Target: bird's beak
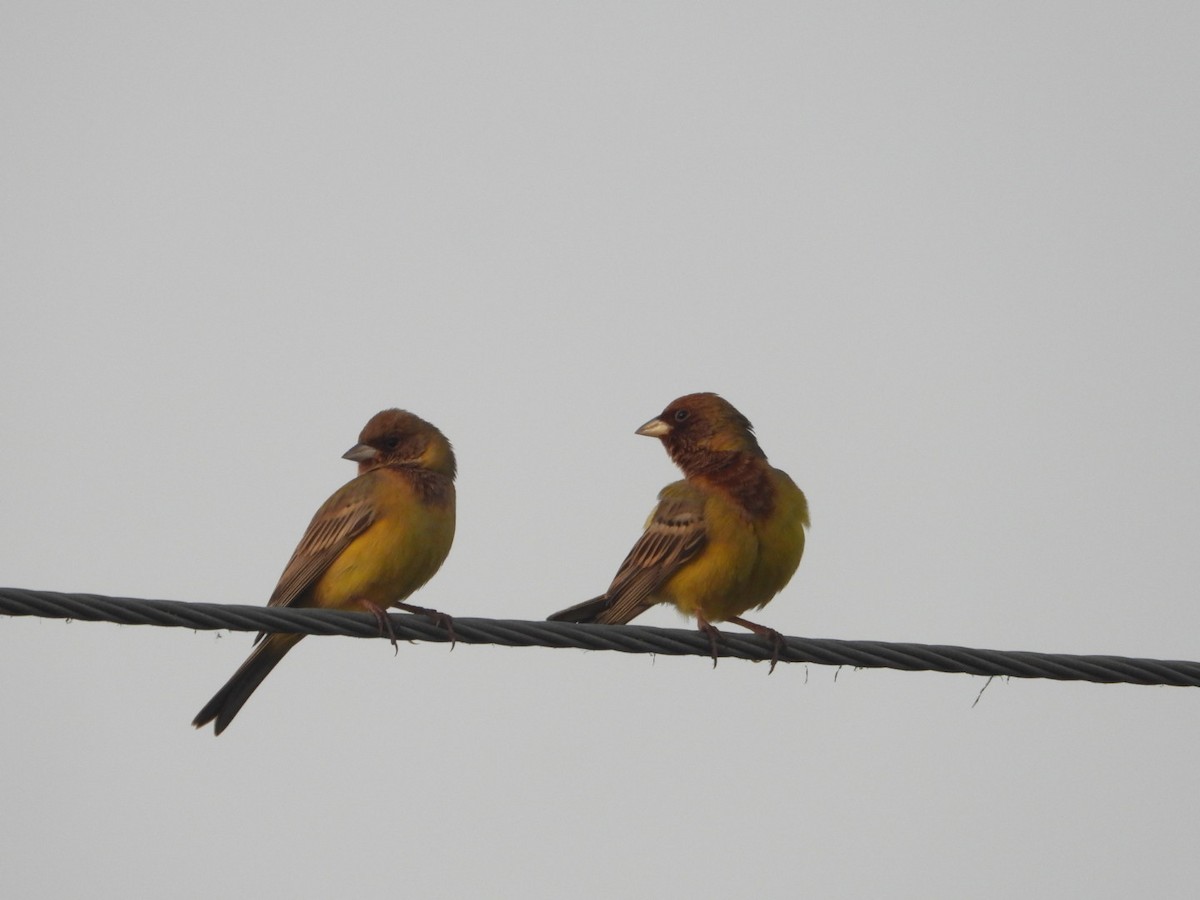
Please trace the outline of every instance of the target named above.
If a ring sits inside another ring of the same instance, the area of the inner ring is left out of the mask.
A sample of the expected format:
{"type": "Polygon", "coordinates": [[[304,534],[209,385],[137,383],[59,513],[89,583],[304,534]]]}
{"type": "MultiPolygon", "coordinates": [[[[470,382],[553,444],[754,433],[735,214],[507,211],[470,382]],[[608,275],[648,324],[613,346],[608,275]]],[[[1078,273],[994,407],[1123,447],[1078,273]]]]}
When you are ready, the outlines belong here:
{"type": "Polygon", "coordinates": [[[636,430],[635,434],[659,438],[665,437],[672,431],[671,426],[660,418],[654,418],[644,424],[636,430]]]}
{"type": "Polygon", "coordinates": [[[342,458],[357,462],[366,462],[375,458],[378,454],[378,450],[367,444],[361,443],[356,445],[344,453],[342,458]]]}

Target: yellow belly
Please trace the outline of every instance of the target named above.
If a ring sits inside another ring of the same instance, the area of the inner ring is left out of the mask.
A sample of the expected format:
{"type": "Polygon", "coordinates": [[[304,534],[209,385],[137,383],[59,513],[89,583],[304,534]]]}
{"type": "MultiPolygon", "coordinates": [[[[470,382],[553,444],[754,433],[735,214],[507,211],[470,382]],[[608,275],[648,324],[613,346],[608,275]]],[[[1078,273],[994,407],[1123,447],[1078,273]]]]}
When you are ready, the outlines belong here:
{"type": "Polygon", "coordinates": [[[455,530],[454,502],[440,508],[423,505],[406,484],[394,488],[393,493],[381,507],[378,517],[364,532],[354,538],[314,585],[314,605],[323,607],[361,609],[364,601],[384,608],[403,600],[427,582],[438,570],[449,553],[455,530]]]}
{"type": "Polygon", "coordinates": [[[705,503],[706,545],[703,551],[666,581],[657,594],[659,600],[672,603],[683,613],[690,616],[700,614],[709,621],[720,622],[763,606],[784,588],[798,567],[803,553],[808,513],[804,495],[785,473],[775,470],[777,493],[776,510],[765,522],[755,523],[738,507],[722,494],[711,494],[705,503]]]}

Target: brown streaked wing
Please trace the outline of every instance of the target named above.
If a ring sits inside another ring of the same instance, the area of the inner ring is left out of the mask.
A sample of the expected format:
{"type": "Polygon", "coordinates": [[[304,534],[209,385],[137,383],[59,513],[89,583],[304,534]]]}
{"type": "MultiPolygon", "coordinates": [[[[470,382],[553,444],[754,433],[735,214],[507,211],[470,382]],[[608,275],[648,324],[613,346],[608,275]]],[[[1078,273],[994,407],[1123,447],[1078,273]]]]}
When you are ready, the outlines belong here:
{"type": "Polygon", "coordinates": [[[374,521],[376,510],[372,500],[373,472],[355,479],[340,489],[326,501],[314,516],[287,565],[268,603],[269,606],[291,606],[312,585],[355,537],[360,534],[374,521]]]}
{"type": "Polygon", "coordinates": [[[606,594],[610,606],[594,621],[606,624],[626,624],[653,604],[647,601],[660,586],[684,564],[697,555],[706,542],[706,530],[703,516],[705,496],[684,481],[669,486],[660,493],[660,501],[651,516],[649,524],[622,564],[606,594]]]}

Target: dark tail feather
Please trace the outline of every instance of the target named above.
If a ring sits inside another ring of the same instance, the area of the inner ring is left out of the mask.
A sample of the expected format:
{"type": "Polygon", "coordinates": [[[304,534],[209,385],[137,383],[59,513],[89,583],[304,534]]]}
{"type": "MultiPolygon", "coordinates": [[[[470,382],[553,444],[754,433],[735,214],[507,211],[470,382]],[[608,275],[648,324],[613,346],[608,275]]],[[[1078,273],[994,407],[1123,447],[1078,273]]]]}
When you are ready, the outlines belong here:
{"type": "Polygon", "coordinates": [[[611,603],[607,595],[602,595],[557,612],[547,617],[547,621],[560,621],[582,623],[594,623],[600,615],[608,609],[611,603]]]}
{"type": "Polygon", "coordinates": [[[219,735],[233,719],[255,690],[286,654],[304,636],[297,634],[273,634],[257,645],[250,655],[229,680],[203,708],[192,722],[197,729],[215,720],[215,734],[219,735]]]}

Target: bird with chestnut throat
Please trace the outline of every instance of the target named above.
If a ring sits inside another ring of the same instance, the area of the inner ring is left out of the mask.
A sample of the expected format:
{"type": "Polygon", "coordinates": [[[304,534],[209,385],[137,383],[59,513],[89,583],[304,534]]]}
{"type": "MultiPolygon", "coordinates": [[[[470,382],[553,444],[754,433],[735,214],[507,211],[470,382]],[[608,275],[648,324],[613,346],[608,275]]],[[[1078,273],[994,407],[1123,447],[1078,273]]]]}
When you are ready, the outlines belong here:
{"type": "Polygon", "coordinates": [[[768,641],[772,651],[771,672],[778,661],[784,638],[775,630],[744,619],[743,613],[766,606],[788,583],[801,562],[809,519],[806,497],[787,473],[770,465],[747,418],[728,402],[714,393],[696,393],[679,397],[635,433],[659,439],[685,477],[664,487],[643,531],[604,594],[551,615],[551,621],[625,625],[655,604],[670,603],[682,613],[695,618],[699,629],[708,636],[715,666],[719,633],[713,623],[727,622],[744,627],[768,641]]]}

